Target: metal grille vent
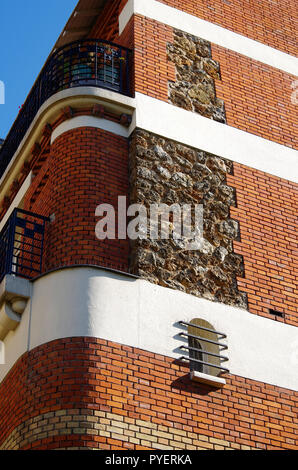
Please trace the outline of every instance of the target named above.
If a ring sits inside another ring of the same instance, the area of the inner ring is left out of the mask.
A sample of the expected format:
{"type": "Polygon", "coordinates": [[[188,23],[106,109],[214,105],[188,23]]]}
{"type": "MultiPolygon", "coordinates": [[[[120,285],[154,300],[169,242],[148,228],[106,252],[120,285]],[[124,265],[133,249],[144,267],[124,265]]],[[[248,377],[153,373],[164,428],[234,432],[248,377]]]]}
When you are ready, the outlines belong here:
{"type": "Polygon", "coordinates": [[[187,344],[183,344],[178,348],[184,353],[180,358],[181,361],[189,362],[191,370],[204,373],[210,375],[217,376],[223,373],[228,373],[230,370],[222,366],[222,363],[228,361],[228,357],[220,353],[228,349],[227,345],[222,340],[226,339],[226,335],[223,333],[215,331],[208,323],[201,319],[196,319],[190,322],[180,321],[179,324],[184,329],[178,334],[187,344]]]}

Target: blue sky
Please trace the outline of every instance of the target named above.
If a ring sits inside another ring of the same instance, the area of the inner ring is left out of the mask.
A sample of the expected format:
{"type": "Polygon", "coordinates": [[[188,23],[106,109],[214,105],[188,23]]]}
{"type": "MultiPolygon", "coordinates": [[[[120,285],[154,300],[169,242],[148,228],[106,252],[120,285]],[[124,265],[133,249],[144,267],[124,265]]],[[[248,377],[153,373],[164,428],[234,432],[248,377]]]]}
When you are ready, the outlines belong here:
{"type": "Polygon", "coordinates": [[[78,0],[51,0],[47,2],[39,0],[0,0],[0,52],[1,56],[0,65],[0,79],[5,85],[5,104],[0,104],[0,138],[5,138],[19,111],[19,107],[23,104],[32,86],[75,6],[78,0]]]}

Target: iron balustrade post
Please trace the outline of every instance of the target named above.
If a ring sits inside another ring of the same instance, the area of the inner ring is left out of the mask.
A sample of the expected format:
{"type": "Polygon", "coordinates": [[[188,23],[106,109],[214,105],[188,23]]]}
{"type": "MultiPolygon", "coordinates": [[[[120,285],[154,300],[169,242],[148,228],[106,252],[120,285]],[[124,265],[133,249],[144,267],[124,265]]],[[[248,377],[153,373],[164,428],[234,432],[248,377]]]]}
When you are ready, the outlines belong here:
{"type": "Polygon", "coordinates": [[[120,92],[123,93],[123,86],[124,88],[123,79],[123,63],[125,59],[123,56],[123,50],[121,46],[119,53],[119,74],[120,88],[120,92]]]}
{"type": "Polygon", "coordinates": [[[15,233],[16,211],[18,210],[14,209],[12,214],[9,220],[8,227],[7,251],[6,264],[6,270],[5,274],[13,274],[13,255],[14,249],[15,233]]]}
{"type": "Polygon", "coordinates": [[[95,47],[95,82],[97,85],[98,81],[98,43],[96,40],[95,47]]]}

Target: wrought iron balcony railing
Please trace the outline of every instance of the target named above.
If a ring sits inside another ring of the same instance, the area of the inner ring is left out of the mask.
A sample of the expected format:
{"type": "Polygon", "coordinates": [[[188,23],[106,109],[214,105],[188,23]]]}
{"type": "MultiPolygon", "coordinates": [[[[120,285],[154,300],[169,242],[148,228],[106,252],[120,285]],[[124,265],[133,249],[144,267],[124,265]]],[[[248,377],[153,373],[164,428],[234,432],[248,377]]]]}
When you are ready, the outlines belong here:
{"type": "Polygon", "coordinates": [[[93,86],[111,90],[126,95],[130,95],[131,50],[103,40],[82,40],[67,45],[59,49],[48,59],[12,127],[0,150],[0,179],[4,172],[42,104],[50,97],[58,92],[69,88],[87,86],[93,86]]]}
{"type": "Polygon", "coordinates": [[[15,209],[0,234],[0,283],[6,274],[10,274],[29,279],[34,277],[42,272],[42,265],[44,241],[45,225],[48,220],[47,218],[30,212],[19,209],[15,209]]]}

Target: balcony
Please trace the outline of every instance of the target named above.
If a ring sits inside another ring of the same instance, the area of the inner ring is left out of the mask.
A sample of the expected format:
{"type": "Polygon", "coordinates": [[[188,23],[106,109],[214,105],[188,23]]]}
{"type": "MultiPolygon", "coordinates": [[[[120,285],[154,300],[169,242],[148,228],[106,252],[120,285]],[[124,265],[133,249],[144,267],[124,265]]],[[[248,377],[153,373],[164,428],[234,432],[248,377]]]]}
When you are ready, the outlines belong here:
{"type": "Polygon", "coordinates": [[[115,44],[101,40],[82,40],[67,45],[57,50],[48,60],[42,70],[29,95],[0,150],[0,178],[2,177],[13,156],[41,106],[45,101],[57,92],[76,87],[91,86],[111,90],[129,96],[131,95],[130,84],[131,60],[132,55],[130,50],[115,44]]]}
{"type": "Polygon", "coordinates": [[[19,209],[15,209],[0,234],[0,284],[6,275],[15,275],[26,279],[30,279],[42,273],[43,250],[44,242],[45,225],[48,220],[47,218],[30,212],[19,209]]]}

